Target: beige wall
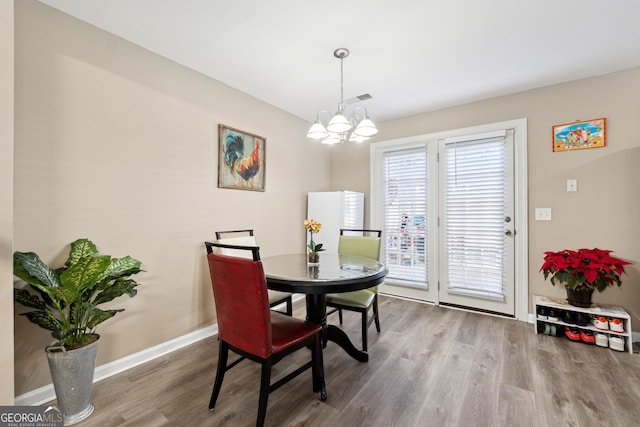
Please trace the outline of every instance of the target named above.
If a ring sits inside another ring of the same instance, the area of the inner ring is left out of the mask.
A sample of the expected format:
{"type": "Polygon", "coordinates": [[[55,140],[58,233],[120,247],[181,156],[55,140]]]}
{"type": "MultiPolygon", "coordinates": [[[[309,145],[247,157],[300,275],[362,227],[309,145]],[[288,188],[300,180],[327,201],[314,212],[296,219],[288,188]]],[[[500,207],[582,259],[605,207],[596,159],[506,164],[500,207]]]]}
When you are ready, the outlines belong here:
{"type": "MultiPolygon", "coordinates": [[[[214,323],[211,296],[202,244],[215,230],[251,226],[255,229],[265,255],[303,250],[304,232],[300,225],[306,210],[306,192],[346,189],[369,193],[369,145],[348,144],[330,149],[309,143],[304,137],[308,124],[275,108],[38,3],[30,0],[15,3],[15,197],[13,220],[8,212],[11,201],[11,165],[2,167],[0,220],[1,262],[9,261],[12,220],[15,250],[36,250],[48,263],[63,263],[69,242],[81,236],[93,239],[102,251],[118,256],[129,254],[141,260],[147,273],[138,276],[143,285],[134,299],[122,298],[112,305],[127,310],[98,328],[103,337],[97,364],[109,362],[214,323]],[[267,191],[263,193],[217,189],[217,125],[221,123],[267,137],[267,191]],[[313,174],[306,159],[313,159],[313,174]]],[[[543,250],[588,246],[614,249],[617,255],[634,262],[622,287],[594,296],[596,301],[619,303],[631,311],[636,330],[640,330],[640,233],[638,185],[640,181],[640,139],[634,127],[640,117],[640,69],[636,69],[381,123],[378,141],[524,117],[528,118],[530,292],[561,296],[563,291],[546,283],[538,272],[543,250]],[[596,117],[607,117],[609,147],[569,153],[551,153],[551,125],[596,117]],[[533,222],[534,207],[553,207],[552,222],[533,222]],[[578,179],[578,193],[565,193],[565,180],[578,179]]],[[[42,349],[52,338],[45,332],[17,316],[15,338],[15,392],[19,395],[51,382],[42,349]]],[[[0,89],[4,91],[12,76],[11,25],[2,25],[0,89]]],[[[2,162],[11,157],[11,130],[0,126],[2,162]]],[[[13,104],[4,97],[0,109],[3,126],[13,115],[13,104]]],[[[2,24],[12,15],[12,2],[0,2],[2,24]]],[[[0,401],[12,370],[3,362],[0,401]]],[[[11,311],[12,305],[3,297],[0,317],[11,311]]],[[[0,291],[6,293],[11,278],[1,276],[0,291]]],[[[4,338],[0,358],[13,345],[4,338]]]]}
{"type": "MultiPolygon", "coordinates": [[[[137,276],[142,285],[136,298],[122,297],[110,305],[127,309],[97,328],[102,337],[97,364],[104,364],[199,329],[214,323],[212,296],[202,241],[214,238],[214,230],[254,227],[264,256],[305,250],[304,225],[307,191],[328,191],[330,182],[329,152],[318,144],[309,144],[304,136],[309,124],[291,115],[34,1],[20,1],[15,5],[16,54],[15,97],[15,179],[14,249],[37,252],[46,262],[62,265],[68,252],[68,243],[79,237],[90,237],[102,252],[118,256],[130,255],[142,261],[145,273],[137,276]],[[220,123],[267,137],[266,192],[217,189],[217,127],[220,123]]],[[[16,316],[15,349],[15,376],[17,396],[51,382],[43,350],[52,339],[48,333],[16,316]]]]}
{"type": "Polygon", "coordinates": [[[13,285],[12,266],[13,190],[13,142],[14,102],[13,83],[14,77],[14,10],[13,1],[1,1],[0,6],[0,182],[0,405],[11,405],[14,401],[13,313],[12,292],[13,285]]]}
{"type": "MultiPolygon", "coordinates": [[[[640,68],[548,87],[461,106],[379,123],[381,131],[375,141],[381,141],[520,118],[528,118],[529,293],[562,297],[565,293],[562,287],[554,287],[538,273],[544,251],[568,248],[595,247],[614,250],[616,255],[633,262],[623,280],[622,288],[609,288],[603,294],[594,293],[594,301],[621,305],[631,313],[634,330],[640,330],[640,135],[636,129],[640,116],[640,68]],[[601,117],[607,118],[607,147],[570,152],[553,153],[551,142],[552,125],[601,117]],[[534,221],[535,207],[551,207],[552,222],[534,221]],[[578,179],[578,193],[566,193],[566,179],[578,179]]],[[[347,188],[369,194],[369,145],[344,144],[332,153],[332,188],[347,188]]]]}

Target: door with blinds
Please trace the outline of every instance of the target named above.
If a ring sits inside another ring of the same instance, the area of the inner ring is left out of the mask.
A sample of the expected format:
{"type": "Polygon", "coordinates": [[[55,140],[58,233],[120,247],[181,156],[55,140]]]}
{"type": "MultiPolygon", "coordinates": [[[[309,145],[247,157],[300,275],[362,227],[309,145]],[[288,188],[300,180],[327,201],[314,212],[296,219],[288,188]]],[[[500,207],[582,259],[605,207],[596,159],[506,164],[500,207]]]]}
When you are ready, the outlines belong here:
{"type": "Polygon", "coordinates": [[[511,315],[515,314],[514,187],[514,129],[509,129],[416,141],[399,144],[391,142],[374,148],[372,153],[372,223],[383,230],[382,258],[390,272],[379,290],[389,294],[443,304],[461,306],[511,315]]]}
{"type": "Polygon", "coordinates": [[[381,190],[378,194],[380,202],[373,202],[383,208],[380,212],[383,234],[382,258],[389,271],[384,283],[380,288],[384,292],[403,297],[434,302],[437,298],[437,253],[436,240],[437,211],[432,200],[437,200],[437,145],[421,142],[410,146],[384,152],[379,162],[381,190]]]}
{"type": "Polygon", "coordinates": [[[440,303],[471,307],[511,315],[515,313],[514,294],[514,232],[513,145],[513,130],[445,139],[439,142],[440,161],[439,166],[440,193],[439,198],[439,244],[440,248],[439,295],[440,303]]]}

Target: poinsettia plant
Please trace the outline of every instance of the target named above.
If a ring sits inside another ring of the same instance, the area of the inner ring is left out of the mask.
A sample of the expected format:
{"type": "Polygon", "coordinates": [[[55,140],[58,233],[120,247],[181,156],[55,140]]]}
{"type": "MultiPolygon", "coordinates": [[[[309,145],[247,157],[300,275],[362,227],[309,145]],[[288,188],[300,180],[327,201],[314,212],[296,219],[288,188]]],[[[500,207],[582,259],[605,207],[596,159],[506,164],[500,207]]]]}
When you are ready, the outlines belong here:
{"type": "Polygon", "coordinates": [[[556,252],[545,252],[544,263],[540,269],[546,280],[550,275],[550,282],[554,285],[558,283],[563,284],[568,288],[575,290],[585,290],[596,289],[602,293],[607,287],[615,284],[620,287],[621,281],[620,275],[625,273],[624,266],[632,263],[610,256],[612,251],[595,249],[563,250],[556,252]]]}

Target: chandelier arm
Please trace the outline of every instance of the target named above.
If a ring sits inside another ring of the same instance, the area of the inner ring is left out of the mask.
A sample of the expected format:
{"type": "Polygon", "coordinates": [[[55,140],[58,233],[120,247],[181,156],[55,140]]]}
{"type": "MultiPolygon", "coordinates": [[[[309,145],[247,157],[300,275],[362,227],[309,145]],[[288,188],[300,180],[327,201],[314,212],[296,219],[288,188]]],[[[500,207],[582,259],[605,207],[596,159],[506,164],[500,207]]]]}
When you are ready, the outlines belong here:
{"type": "Polygon", "coordinates": [[[356,106],[353,111],[352,116],[358,121],[359,121],[367,117],[368,115],[368,113],[365,107],[363,106],[356,106]],[[357,113],[360,110],[363,110],[364,114],[361,118],[357,113]]]}
{"type": "Polygon", "coordinates": [[[330,119],[331,119],[332,115],[332,114],[329,110],[323,109],[318,112],[316,117],[317,121],[321,123],[325,126],[327,126],[323,123],[322,122],[320,116],[322,113],[326,113],[328,116],[327,124],[330,119]]]}

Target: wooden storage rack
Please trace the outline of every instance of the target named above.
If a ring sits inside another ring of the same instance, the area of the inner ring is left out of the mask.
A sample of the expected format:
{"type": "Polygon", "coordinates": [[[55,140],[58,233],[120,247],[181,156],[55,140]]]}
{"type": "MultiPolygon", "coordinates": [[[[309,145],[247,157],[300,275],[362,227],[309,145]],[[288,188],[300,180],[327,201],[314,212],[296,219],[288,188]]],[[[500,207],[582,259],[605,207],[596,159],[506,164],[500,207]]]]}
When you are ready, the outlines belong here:
{"type": "Polygon", "coordinates": [[[566,300],[558,298],[534,295],[533,297],[534,307],[534,315],[536,319],[534,323],[534,328],[537,335],[538,331],[537,325],[539,321],[558,325],[576,327],[580,329],[585,329],[604,334],[623,336],[625,339],[625,348],[629,353],[633,353],[631,319],[628,313],[622,307],[605,304],[594,304],[589,308],[576,307],[568,304],[566,300]],[[578,313],[586,313],[595,316],[602,316],[622,319],[624,327],[624,332],[616,332],[609,330],[601,330],[590,324],[586,326],[580,326],[566,323],[560,320],[537,319],[537,309],[540,306],[555,309],[559,311],[572,311],[578,313]]]}

